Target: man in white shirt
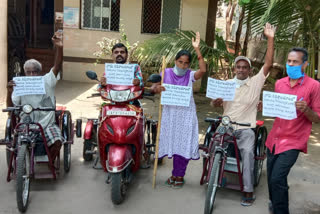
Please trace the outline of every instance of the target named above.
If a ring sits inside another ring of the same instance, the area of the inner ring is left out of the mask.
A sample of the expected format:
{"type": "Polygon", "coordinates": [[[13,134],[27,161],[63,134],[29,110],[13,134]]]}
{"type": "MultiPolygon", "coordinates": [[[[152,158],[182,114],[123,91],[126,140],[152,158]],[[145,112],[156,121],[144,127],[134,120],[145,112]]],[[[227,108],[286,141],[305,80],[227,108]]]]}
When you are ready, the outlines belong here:
{"type": "Polygon", "coordinates": [[[242,172],[243,176],[243,191],[244,195],[240,204],[244,206],[251,206],[255,199],[253,192],[253,183],[254,174],[253,176],[254,162],[254,152],[255,134],[252,129],[256,127],[257,106],[259,102],[260,94],[273,62],[275,28],[268,23],[267,23],[264,30],[265,35],[268,39],[267,51],[264,64],[259,73],[252,77],[248,77],[251,71],[251,63],[249,59],[243,56],[238,56],[235,60],[235,68],[234,68],[236,76],[233,81],[235,81],[237,86],[234,101],[224,101],[220,98],[211,101],[211,105],[215,107],[223,106],[224,111],[223,115],[230,117],[232,121],[240,123],[250,123],[252,127],[241,126],[237,126],[235,134],[237,140],[237,144],[241,154],[243,164],[243,168],[242,172]]]}
{"type": "MultiPolygon", "coordinates": [[[[56,32],[52,38],[53,43],[55,47],[55,58],[54,67],[48,73],[43,76],[45,85],[46,94],[40,95],[34,95],[14,96],[12,92],[15,85],[13,80],[9,81],[8,85],[7,106],[22,105],[28,104],[35,108],[46,107],[50,107],[55,108],[55,87],[57,82],[60,78],[60,69],[61,69],[63,53],[62,32],[56,32]]],[[[31,117],[35,123],[36,122],[40,123],[44,131],[52,160],[54,161],[57,156],[58,156],[63,140],[60,128],[59,128],[55,122],[55,112],[53,111],[48,112],[42,111],[36,111],[31,113],[31,117]]],[[[24,71],[26,76],[41,76],[42,67],[40,62],[34,59],[30,59],[25,62],[24,67],[24,71]]]]}

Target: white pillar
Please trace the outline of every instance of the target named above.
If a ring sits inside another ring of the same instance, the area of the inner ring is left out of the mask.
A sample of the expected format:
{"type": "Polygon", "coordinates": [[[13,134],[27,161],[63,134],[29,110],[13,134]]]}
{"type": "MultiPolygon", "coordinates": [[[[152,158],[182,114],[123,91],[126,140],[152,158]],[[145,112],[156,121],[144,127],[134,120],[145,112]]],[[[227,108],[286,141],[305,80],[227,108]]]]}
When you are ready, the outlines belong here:
{"type": "Polygon", "coordinates": [[[7,0],[1,0],[0,3],[0,103],[4,103],[6,98],[7,92],[7,87],[6,89],[7,83],[7,75],[8,71],[7,66],[8,68],[7,44],[8,40],[7,39],[7,17],[8,19],[7,11],[8,7],[7,0]]]}

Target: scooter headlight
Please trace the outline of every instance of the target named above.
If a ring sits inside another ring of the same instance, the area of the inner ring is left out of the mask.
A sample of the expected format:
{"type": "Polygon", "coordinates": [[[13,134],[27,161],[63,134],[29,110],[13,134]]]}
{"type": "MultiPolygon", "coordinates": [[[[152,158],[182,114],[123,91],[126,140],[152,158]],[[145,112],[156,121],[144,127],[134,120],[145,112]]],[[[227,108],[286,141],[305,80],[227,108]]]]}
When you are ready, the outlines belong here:
{"type": "Polygon", "coordinates": [[[27,104],[28,105],[24,105],[22,108],[22,111],[27,114],[29,114],[33,111],[33,107],[32,106],[27,104]]]}
{"type": "Polygon", "coordinates": [[[117,102],[124,102],[128,100],[129,100],[129,96],[131,92],[130,93],[130,89],[126,90],[119,91],[111,90],[110,89],[110,93],[109,91],[111,98],[111,100],[117,102]]]}
{"type": "Polygon", "coordinates": [[[231,117],[225,116],[221,118],[223,119],[221,121],[222,125],[226,126],[230,124],[231,121],[230,118],[231,117]]]}
{"type": "Polygon", "coordinates": [[[142,92],[142,90],[139,91],[131,92],[129,96],[129,100],[131,100],[135,98],[140,96],[142,92]]]}

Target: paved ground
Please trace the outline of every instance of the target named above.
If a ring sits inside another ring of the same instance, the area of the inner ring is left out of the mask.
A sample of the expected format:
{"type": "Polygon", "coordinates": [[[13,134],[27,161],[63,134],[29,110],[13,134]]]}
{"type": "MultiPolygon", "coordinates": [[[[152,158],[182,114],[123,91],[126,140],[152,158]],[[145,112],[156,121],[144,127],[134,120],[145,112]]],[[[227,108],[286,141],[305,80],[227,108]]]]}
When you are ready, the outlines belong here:
{"type": "MultiPolygon", "coordinates": [[[[206,186],[200,186],[199,181],[201,173],[201,161],[192,161],[188,167],[185,188],[178,190],[171,189],[161,185],[170,174],[172,164],[171,160],[166,160],[163,166],[159,167],[156,190],[152,189],[152,169],[139,171],[135,176],[134,182],[130,186],[126,200],[122,205],[114,206],[110,198],[110,186],[105,183],[106,175],[103,171],[92,169],[91,163],[84,163],[82,157],[82,140],[77,138],[72,149],[72,167],[70,173],[66,175],[62,174],[58,180],[34,180],[31,185],[30,204],[27,212],[35,214],[47,214],[56,213],[67,214],[104,213],[113,214],[130,213],[134,214],[143,213],[157,214],[168,213],[186,214],[203,213],[204,202],[206,190],[206,186]]],[[[292,214],[313,214],[320,213],[320,158],[319,154],[320,150],[320,129],[318,125],[314,127],[310,141],[308,155],[301,154],[298,161],[292,170],[289,178],[290,188],[290,208],[292,214]]],[[[84,122],[89,118],[94,118],[98,115],[99,98],[86,99],[93,91],[96,85],[74,83],[62,81],[58,84],[56,95],[58,104],[66,105],[73,115],[73,120],[82,117],[84,122]]],[[[250,213],[257,214],[267,214],[267,195],[266,174],[264,169],[260,185],[256,190],[257,199],[253,206],[248,208],[240,206],[240,192],[222,189],[218,191],[214,214],[227,214],[231,213],[244,214],[250,213]]],[[[0,214],[19,213],[16,207],[15,182],[6,183],[6,167],[4,147],[0,147],[0,214]]],[[[206,116],[213,116],[219,114],[208,107],[208,100],[202,96],[195,95],[201,132],[200,137],[202,141],[206,126],[203,120],[206,116]]],[[[157,104],[150,101],[144,100],[144,104],[148,113],[157,117],[157,104]]],[[[0,129],[0,137],[4,136],[3,131],[7,115],[0,113],[0,123],[3,124],[0,129]]],[[[269,130],[272,124],[272,119],[267,119],[266,124],[269,130]]]]}

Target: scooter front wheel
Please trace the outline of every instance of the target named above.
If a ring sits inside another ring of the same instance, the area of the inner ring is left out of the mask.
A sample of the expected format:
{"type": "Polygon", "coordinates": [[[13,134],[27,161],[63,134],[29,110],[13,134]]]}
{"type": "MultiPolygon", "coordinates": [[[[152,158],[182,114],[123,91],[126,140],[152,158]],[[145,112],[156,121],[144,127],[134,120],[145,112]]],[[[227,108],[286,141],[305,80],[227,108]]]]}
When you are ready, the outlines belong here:
{"type": "Polygon", "coordinates": [[[115,204],[119,204],[123,202],[125,197],[127,187],[125,182],[124,175],[124,170],[123,172],[112,174],[111,175],[111,198],[113,203],[115,204]]]}

